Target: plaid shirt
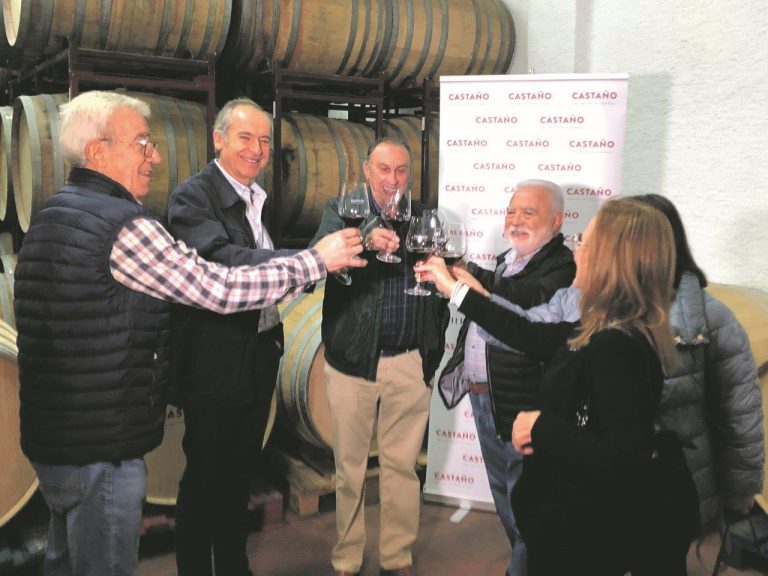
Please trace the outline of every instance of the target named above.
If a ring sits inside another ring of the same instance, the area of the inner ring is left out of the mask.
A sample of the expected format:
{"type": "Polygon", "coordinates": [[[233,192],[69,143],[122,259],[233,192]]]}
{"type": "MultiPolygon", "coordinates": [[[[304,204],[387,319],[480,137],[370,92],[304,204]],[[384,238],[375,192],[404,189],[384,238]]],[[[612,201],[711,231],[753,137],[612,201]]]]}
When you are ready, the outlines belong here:
{"type": "Polygon", "coordinates": [[[110,266],[113,277],[128,288],[166,301],[206,308],[221,314],[226,314],[265,307],[300,295],[305,285],[323,279],[327,271],[317,251],[313,249],[300,252],[293,256],[275,258],[256,266],[241,266],[229,268],[206,261],[181,241],[175,242],[158,221],[142,218],[131,221],[121,230],[111,252],[110,266]]]}

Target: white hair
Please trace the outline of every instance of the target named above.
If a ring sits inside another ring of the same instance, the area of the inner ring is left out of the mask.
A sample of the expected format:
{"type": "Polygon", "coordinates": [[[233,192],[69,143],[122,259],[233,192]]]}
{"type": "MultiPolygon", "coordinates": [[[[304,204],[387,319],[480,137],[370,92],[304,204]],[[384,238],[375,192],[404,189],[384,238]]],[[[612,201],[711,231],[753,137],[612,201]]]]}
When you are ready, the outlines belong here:
{"type": "Polygon", "coordinates": [[[104,137],[107,131],[107,124],[111,117],[118,109],[125,108],[134,110],[143,116],[146,121],[150,119],[150,108],[146,103],[138,99],[118,92],[96,91],[90,91],[81,94],[59,107],[60,121],[60,143],[63,154],[68,162],[74,166],[83,166],[85,162],[85,149],[87,144],[92,141],[104,137]]]}
{"type": "Polygon", "coordinates": [[[557,184],[548,180],[536,179],[528,179],[517,183],[515,187],[515,191],[524,188],[530,187],[543,189],[548,191],[550,196],[550,205],[553,212],[558,213],[564,212],[564,195],[561,187],[557,184]]]}

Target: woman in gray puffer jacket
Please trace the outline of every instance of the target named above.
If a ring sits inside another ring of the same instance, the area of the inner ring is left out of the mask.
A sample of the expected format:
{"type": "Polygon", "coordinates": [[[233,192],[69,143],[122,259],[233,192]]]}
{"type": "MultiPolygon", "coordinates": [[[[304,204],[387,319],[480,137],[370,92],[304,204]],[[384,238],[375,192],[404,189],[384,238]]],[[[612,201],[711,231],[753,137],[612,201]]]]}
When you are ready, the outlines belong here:
{"type": "Polygon", "coordinates": [[[663,211],[672,225],[677,251],[676,296],[670,312],[670,322],[676,337],[680,362],[664,382],[658,417],[661,428],[675,430],[684,446],[687,462],[696,484],[700,502],[702,532],[715,528],[723,506],[730,510],[745,513],[752,505],[755,495],[761,491],[763,482],[764,443],[762,403],[756,366],[745,331],[729,308],[706,291],[707,279],[694,261],[679,214],[673,204],[663,196],[647,194],[635,198],[663,211]]]}

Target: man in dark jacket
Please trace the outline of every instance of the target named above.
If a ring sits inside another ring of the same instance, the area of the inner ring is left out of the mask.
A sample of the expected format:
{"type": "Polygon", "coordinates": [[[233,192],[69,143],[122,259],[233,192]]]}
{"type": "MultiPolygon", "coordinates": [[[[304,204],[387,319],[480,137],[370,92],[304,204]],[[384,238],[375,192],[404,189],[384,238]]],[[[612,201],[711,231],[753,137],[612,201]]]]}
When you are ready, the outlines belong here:
{"type": "MultiPolygon", "coordinates": [[[[523,576],[527,573],[525,545],[520,536],[510,504],[511,491],[521,473],[523,456],[515,450],[510,441],[513,422],[517,412],[537,407],[542,367],[539,362],[496,341],[473,322],[465,321],[460,331],[454,354],[441,374],[439,388],[446,407],[453,408],[469,392],[482,453],[497,513],[507,533],[512,549],[512,556],[506,572],[507,576],[523,576]]],[[[470,262],[467,270],[453,267],[459,279],[499,302],[511,302],[525,308],[547,302],[558,289],[570,285],[576,271],[571,251],[563,245],[563,236],[559,233],[563,217],[563,196],[560,187],[551,182],[542,180],[526,180],[517,185],[506,212],[504,234],[512,247],[498,257],[495,271],[487,271],[470,262]]]]}
{"type": "MultiPolygon", "coordinates": [[[[246,548],[250,486],[257,469],[283,347],[283,331],[277,307],[273,307],[226,316],[189,307],[176,307],[172,313],[173,368],[180,406],[184,408],[185,426],[183,445],[187,463],[180,484],[176,510],[176,556],[179,576],[212,575],[212,552],[217,575],[244,576],[249,573],[246,548]]],[[[228,102],[217,115],[213,135],[217,158],[174,190],[168,205],[168,225],[172,234],[197,250],[202,257],[227,266],[253,264],[294,251],[276,251],[262,219],[262,208],[268,195],[254,181],[269,160],[272,132],[271,118],[253,101],[243,98],[228,102]]]]}
{"type": "Polygon", "coordinates": [[[313,249],[252,267],[228,268],[205,261],[182,243],[176,243],[159,222],[138,200],[148,193],[152,170],[161,160],[148,129],[149,107],[142,101],[115,92],[86,92],[61,107],[60,140],[67,161],[73,166],[67,183],[33,217],[18,256],[15,287],[20,389],[21,446],[35,468],[51,516],[45,564],[45,575],[132,576],[137,569],[139,534],[147,471],[142,458],[160,443],[163,433],[169,360],[169,303],[175,302],[227,313],[259,308],[300,294],[303,288],[339,268],[358,265],[352,257],[361,251],[359,233],[352,229],[313,249]]]}
{"type": "MultiPolygon", "coordinates": [[[[322,339],[325,346],[325,373],[332,424],[336,475],[336,521],[338,540],[331,556],[337,576],[356,574],[362,565],[365,540],[364,507],[363,501],[365,477],[374,425],[376,421],[380,471],[381,528],[379,545],[382,574],[410,575],[414,573],[411,550],[417,536],[420,504],[420,484],[415,469],[428,417],[431,392],[430,384],[444,352],[444,334],[449,318],[446,302],[436,296],[416,297],[404,294],[404,290],[416,284],[412,269],[415,257],[404,250],[407,223],[395,224],[394,230],[372,226],[397,189],[409,186],[411,164],[410,152],[403,141],[385,137],[370,148],[364,169],[370,192],[371,215],[362,230],[374,229],[366,233],[364,257],[369,261],[364,274],[351,271],[352,283],[347,286],[333,280],[326,282],[323,306],[322,339]],[[398,263],[387,263],[375,259],[378,250],[397,253],[402,260],[398,263]]],[[[315,241],[344,226],[337,212],[338,202],[333,198],[326,205],[315,241]]],[[[421,214],[425,206],[413,201],[412,215],[421,214]]]]}

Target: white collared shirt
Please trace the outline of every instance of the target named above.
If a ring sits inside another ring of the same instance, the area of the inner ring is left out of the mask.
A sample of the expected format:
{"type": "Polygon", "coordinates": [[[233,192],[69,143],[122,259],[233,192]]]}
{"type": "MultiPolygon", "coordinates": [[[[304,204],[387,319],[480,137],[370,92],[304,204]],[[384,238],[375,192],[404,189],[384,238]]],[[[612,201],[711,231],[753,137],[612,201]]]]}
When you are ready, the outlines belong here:
{"type": "Polygon", "coordinates": [[[239,196],[246,203],[246,217],[250,225],[258,248],[274,250],[274,245],[267,231],[264,227],[261,221],[262,210],[267,198],[267,194],[259,185],[254,182],[249,186],[244,185],[230,175],[216,159],[215,162],[217,166],[239,196]]]}
{"type": "MultiPolygon", "coordinates": [[[[246,217],[249,223],[258,249],[274,250],[274,245],[268,232],[261,222],[262,210],[268,194],[258,185],[254,182],[249,186],[244,185],[230,175],[216,158],[215,163],[238,195],[246,203],[246,217]]],[[[271,306],[263,309],[260,315],[258,331],[263,332],[272,328],[280,322],[279,312],[276,306],[271,306]]]]}

